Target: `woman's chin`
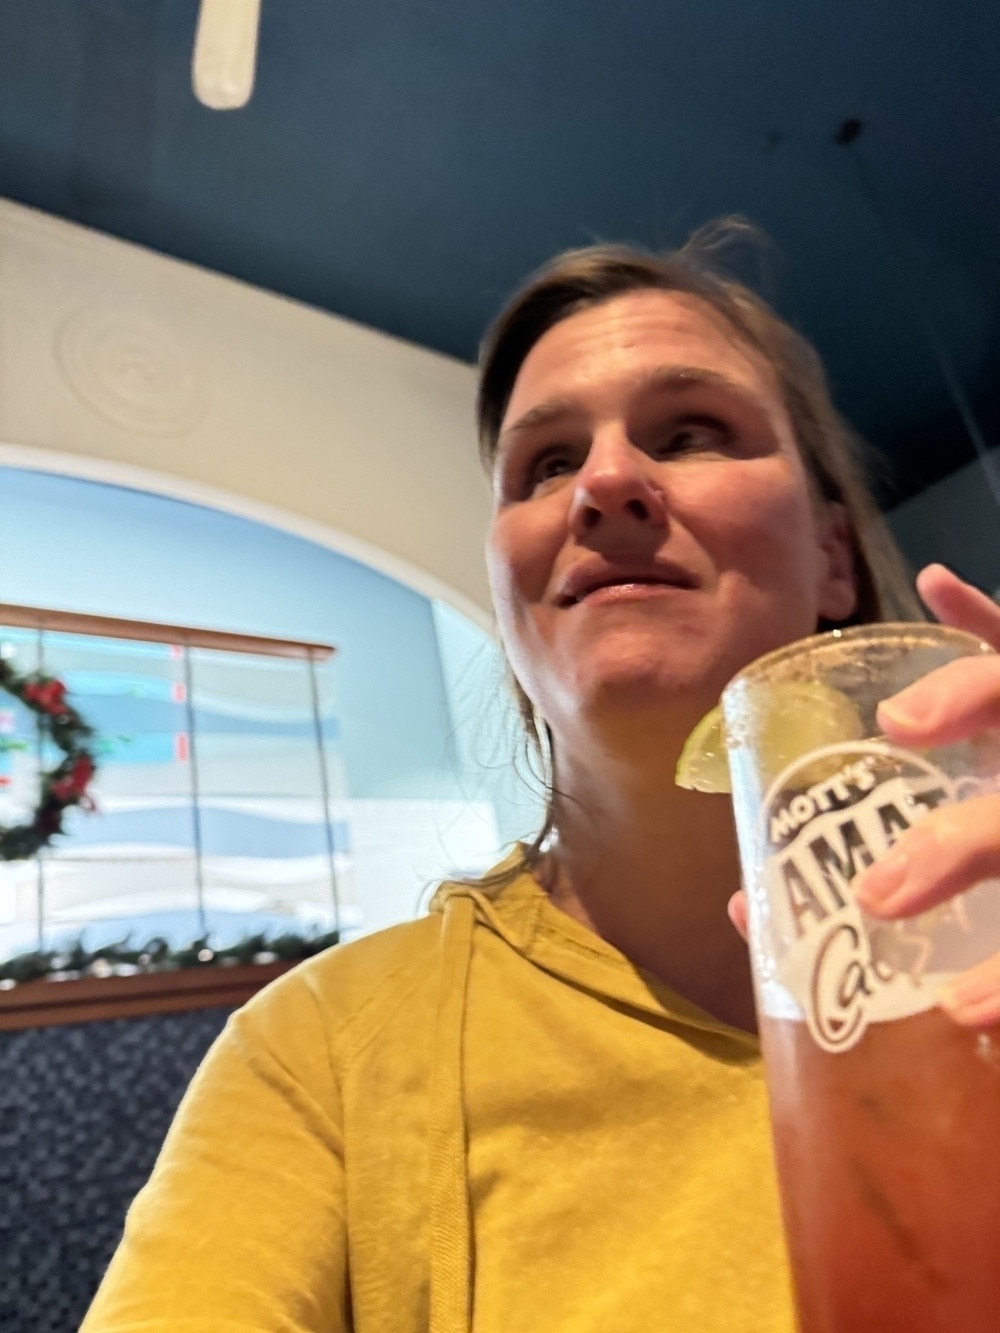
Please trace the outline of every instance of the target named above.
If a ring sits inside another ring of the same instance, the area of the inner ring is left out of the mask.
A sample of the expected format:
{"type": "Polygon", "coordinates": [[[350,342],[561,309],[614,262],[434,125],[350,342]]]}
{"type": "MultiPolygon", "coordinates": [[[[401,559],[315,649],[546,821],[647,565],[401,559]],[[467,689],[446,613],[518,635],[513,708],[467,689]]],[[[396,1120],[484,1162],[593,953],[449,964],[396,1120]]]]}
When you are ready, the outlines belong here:
{"type": "Polygon", "coordinates": [[[716,684],[701,666],[693,664],[687,669],[682,662],[646,661],[626,660],[603,664],[603,668],[578,680],[574,691],[580,710],[592,714],[632,712],[679,714],[696,720],[717,703],[725,679],[716,684]]]}

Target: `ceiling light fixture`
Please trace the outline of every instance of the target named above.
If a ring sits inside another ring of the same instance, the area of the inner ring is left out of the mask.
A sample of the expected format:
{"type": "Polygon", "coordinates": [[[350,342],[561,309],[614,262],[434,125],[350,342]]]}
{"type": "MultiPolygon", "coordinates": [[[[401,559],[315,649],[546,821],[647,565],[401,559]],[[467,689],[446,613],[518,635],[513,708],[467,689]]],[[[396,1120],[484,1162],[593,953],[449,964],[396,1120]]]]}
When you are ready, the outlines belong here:
{"type": "Polygon", "coordinates": [[[242,108],[249,101],[254,85],[260,13],[260,0],[201,0],[192,63],[193,88],[198,100],[209,108],[222,110],[242,108]]]}

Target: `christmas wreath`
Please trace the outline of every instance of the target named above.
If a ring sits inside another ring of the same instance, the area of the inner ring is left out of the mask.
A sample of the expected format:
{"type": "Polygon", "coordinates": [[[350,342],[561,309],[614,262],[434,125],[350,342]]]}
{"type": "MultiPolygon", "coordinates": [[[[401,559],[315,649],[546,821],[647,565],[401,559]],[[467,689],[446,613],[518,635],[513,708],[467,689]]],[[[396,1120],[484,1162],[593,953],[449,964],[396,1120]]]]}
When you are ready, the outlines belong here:
{"type": "Polygon", "coordinates": [[[86,792],[96,770],[95,758],[88,744],[94,731],[66,701],[66,687],[60,680],[38,673],[23,675],[16,672],[7,660],[0,656],[0,690],[9,693],[37,716],[41,735],[50,737],[63,756],[58,765],[41,773],[38,802],[29,822],[8,827],[0,826],[0,861],[25,859],[34,855],[62,831],[63,811],[76,805],[93,808],[86,792]]]}

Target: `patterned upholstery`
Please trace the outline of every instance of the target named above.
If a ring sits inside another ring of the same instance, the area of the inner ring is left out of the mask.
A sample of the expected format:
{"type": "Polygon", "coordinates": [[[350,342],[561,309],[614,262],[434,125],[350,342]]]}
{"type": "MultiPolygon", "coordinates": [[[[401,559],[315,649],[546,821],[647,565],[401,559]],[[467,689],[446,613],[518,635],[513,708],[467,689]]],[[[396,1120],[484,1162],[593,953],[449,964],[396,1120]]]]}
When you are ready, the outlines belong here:
{"type": "Polygon", "coordinates": [[[118,1241],[128,1205],[149,1174],[178,1102],[208,1047],[222,1029],[231,1009],[213,1009],[0,1034],[0,1329],[5,1333],[75,1333],[118,1241]]]}

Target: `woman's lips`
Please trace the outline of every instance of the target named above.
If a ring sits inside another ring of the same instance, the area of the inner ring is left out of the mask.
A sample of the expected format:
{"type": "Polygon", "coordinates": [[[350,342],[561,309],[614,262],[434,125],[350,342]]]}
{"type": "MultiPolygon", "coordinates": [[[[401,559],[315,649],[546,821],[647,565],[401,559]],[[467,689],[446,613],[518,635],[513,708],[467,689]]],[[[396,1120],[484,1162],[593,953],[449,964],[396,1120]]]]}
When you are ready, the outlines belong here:
{"type": "Polygon", "coordinates": [[[572,605],[578,605],[585,603],[593,605],[610,602],[631,601],[640,601],[691,590],[687,587],[663,581],[625,580],[603,585],[582,594],[572,605]]]}
{"type": "Polygon", "coordinates": [[[690,590],[698,586],[698,581],[689,571],[671,561],[622,561],[617,564],[590,561],[576,565],[560,580],[555,597],[556,604],[565,608],[593,599],[600,593],[605,599],[642,598],[676,591],[690,590]]]}

